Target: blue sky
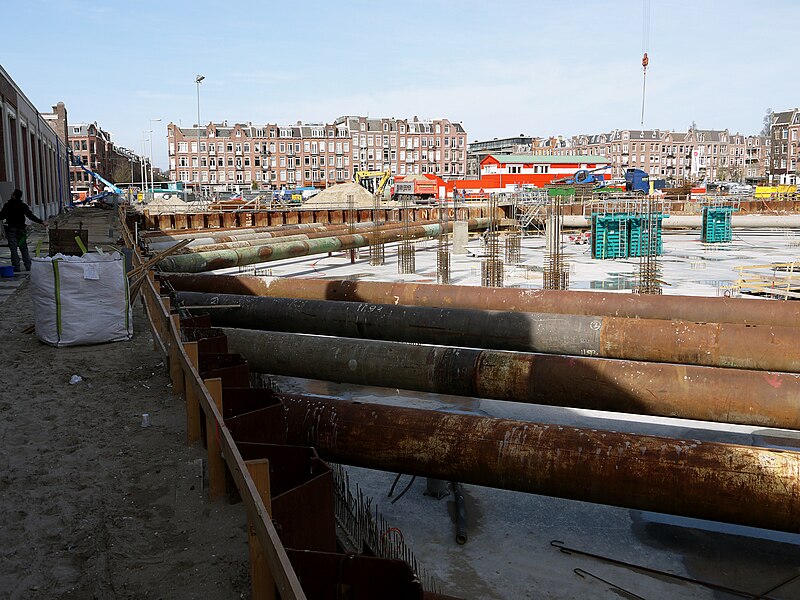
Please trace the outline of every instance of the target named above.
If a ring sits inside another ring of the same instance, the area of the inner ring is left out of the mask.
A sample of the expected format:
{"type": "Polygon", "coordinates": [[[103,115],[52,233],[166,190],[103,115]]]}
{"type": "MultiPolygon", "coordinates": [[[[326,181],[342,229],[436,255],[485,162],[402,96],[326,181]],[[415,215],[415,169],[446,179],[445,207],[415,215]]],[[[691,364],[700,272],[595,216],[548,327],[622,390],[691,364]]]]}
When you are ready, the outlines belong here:
{"type": "MultiPolygon", "coordinates": [[[[0,63],[42,112],[64,100],[71,122],[98,122],[121,145],[140,153],[149,118],[162,118],[154,135],[155,165],[167,167],[166,124],[171,121],[190,127],[197,119],[195,75],[201,74],[201,120],[266,122],[329,121],[343,114],[429,118],[442,116],[462,122],[471,140],[514,135],[568,135],[640,127],[643,33],[642,0],[575,0],[571,2],[439,0],[353,1],[253,1],[3,0],[3,37],[0,63]]],[[[767,106],[777,110],[800,106],[796,40],[800,6],[796,0],[651,0],[645,128],[685,129],[695,120],[698,127],[757,133],[767,106]]]]}

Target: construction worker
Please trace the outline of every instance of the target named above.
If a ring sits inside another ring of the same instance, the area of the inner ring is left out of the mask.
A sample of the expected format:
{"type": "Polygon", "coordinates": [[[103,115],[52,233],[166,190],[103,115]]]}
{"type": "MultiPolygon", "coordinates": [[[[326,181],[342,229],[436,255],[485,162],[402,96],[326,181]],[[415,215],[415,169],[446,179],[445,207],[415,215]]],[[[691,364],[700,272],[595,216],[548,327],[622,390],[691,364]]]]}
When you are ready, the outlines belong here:
{"type": "Polygon", "coordinates": [[[13,267],[15,272],[20,272],[20,259],[18,250],[21,251],[23,263],[26,271],[30,271],[32,262],[27,245],[27,238],[26,217],[35,222],[47,226],[47,222],[37,217],[22,200],[22,191],[16,188],[10,198],[0,210],[0,220],[5,220],[5,232],[10,250],[13,267]]]}

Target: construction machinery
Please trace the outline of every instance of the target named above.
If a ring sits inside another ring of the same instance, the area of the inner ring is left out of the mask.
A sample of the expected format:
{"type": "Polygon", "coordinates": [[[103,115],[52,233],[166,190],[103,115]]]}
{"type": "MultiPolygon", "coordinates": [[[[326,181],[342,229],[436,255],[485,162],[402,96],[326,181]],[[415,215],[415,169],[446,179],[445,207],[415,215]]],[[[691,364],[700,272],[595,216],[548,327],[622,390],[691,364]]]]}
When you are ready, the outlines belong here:
{"type": "Polygon", "coordinates": [[[391,195],[392,199],[400,199],[407,198],[417,204],[427,204],[434,203],[436,198],[438,189],[437,182],[422,175],[411,175],[397,180],[391,190],[391,195]]]}
{"type": "Polygon", "coordinates": [[[575,172],[572,176],[556,179],[551,183],[558,184],[565,184],[569,185],[582,184],[590,184],[605,185],[605,178],[602,172],[611,168],[611,165],[604,166],[589,170],[585,169],[581,169],[575,172]]]}
{"type": "Polygon", "coordinates": [[[382,171],[367,171],[355,171],[354,176],[354,181],[366,189],[373,194],[382,195],[387,185],[392,180],[392,174],[390,170],[382,171]]]}
{"type": "Polygon", "coordinates": [[[656,190],[663,190],[667,184],[664,179],[650,179],[649,175],[644,170],[633,168],[627,168],[625,174],[625,191],[640,194],[649,194],[656,190]]]}
{"type": "Polygon", "coordinates": [[[70,161],[73,166],[77,166],[88,173],[94,183],[94,187],[99,190],[98,182],[104,185],[105,189],[96,194],[87,197],[82,201],[88,203],[94,201],[100,201],[113,194],[120,196],[124,196],[125,192],[120,188],[86,166],[80,158],[70,151],[70,161]]]}

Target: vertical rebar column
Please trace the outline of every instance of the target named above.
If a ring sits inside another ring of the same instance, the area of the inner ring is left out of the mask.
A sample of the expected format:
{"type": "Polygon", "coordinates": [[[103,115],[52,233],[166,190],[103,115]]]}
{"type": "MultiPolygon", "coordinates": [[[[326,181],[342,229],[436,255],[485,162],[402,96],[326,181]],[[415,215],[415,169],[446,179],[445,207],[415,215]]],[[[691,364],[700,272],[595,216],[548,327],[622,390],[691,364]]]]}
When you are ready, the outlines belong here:
{"type": "Polygon", "coordinates": [[[372,222],[373,220],[372,234],[369,247],[369,255],[370,265],[375,266],[382,266],[385,262],[385,244],[382,240],[380,231],[383,221],[380,217],[380,197],[376,192],[373,196],[372,222]]]}
{"type": "Polygon", "coordinates": [[[415,251],[414,242],[410,234],[411,204],[409,194],[401,194],[401,210],[403,222],[403,234],[402,239],[398,247],[398,272],[401,274],[410,274],[415,272],[415,251]]]}
{"type": "Polygon", "coordinates": [[[654,209],[654,202],[652,196],[648,195],[642,200],[640,210],[642,218],[642,226],[641,237],[642,249],[639,261],[637,286],[634,291],[640,294],[646,294],[659,295],[663,293],[659,278],[659,263],[658,258],[659,244],[658,211],[654,209]]]}
{"type": "MultiPolygon", "coordinates": [[[[355,206],[355,198],[354,194],[347,194],[347,214],[346,221],[348,228],[348,234],[352,236],[356,231],[356,224],[357,216],[355,206]]],[[[357,249],[353,248],[349,251],[351,263],[354,263],[357,255],[357,249]]]]}
{"type": "Polygon", "coordinates": [[[554,189],[550,195],[547,211],[545,229],[547,253],[545,257],[543,272],[543,289],[566,290],[569,286],[569,271],[563,257],[561,229],[562,217],[561,194],[560,190],[554,189]]]}
{"type": "Polygon", "coordinates": [[[518,264],[521,260],[521,239],[522,235],[521,224],[521,216],[519,208],[520,192],[512,194],[511,214],[513,222],[511,231],[506,234],[505,241],[505,263],[518,264]]]}
{"type": "Polygon", "coordinates": [[[499,256],[499,224],[497,220],[498,200],[498,194],[490,194],[488,201],[488,228],[484,235],[485,251],[486,257],[482,262],[482,270],[481,277],[483,286],[494,287],[503,287],[503,281],[504,277],[503,268],[503,263],[499,256]]]}
{"type": "Polygon", "coordinates": [[[450,284],[450,263],[449,240],[449,227],[448,210],[445,202],[440,202],[438,210],[438,223],[440,228],[440,232],[437,238],[437,283],[442,284],[450,284]]]}

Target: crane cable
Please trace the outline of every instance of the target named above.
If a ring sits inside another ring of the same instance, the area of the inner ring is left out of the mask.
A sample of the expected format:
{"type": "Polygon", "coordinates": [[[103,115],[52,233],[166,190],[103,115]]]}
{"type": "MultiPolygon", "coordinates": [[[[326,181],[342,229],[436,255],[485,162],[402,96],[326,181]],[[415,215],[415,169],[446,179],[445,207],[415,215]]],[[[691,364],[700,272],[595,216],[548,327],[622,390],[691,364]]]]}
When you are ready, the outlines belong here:
{"type": "Polygon", "coordinates": [[[645,107],[646,79],[647,68],[649,63],[648,53],[649,47],[650,23],[650,0],[643,0],[643,17],[642,40],[642,46],[643,56],[642,60],[643,74],[642,102],[641,119],[641,127],[644,123],[645,107]]]}

